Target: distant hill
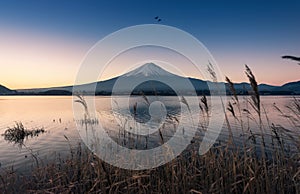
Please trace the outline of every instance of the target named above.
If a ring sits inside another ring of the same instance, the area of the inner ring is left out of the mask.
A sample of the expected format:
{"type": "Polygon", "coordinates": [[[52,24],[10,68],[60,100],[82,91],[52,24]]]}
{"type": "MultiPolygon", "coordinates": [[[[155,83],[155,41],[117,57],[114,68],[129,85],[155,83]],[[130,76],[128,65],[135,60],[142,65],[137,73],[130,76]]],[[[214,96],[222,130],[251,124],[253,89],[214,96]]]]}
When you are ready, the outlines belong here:
{"type": "MultiPolygon", "coordinates": [[[[93,94],[94,87],[96,88],[95,95],[110,95],[115,91],[112,91],[116,83],[123,85],[118,91],[113,94],[117,95],[128,94],[128,93],[135,94],[139,94],[142,92],[146,94],[171,95],[175,95],[174,91],[171,87],[164,83],[172,83],[178,90],[187,92],[187,94],[192,91],[187,91],[186,82],[191,83],[198,95],[204,94],[209,95],[210,91],[208,86],[212,84],[212,82],[193,78],[188,78],[176,75],[167,71],[153,63],[147,63],[125,74],[108,80],[85,84],[76,86],[76,90],[84,93],[93,94]],[[136,84],[134,83],[142,83],[133,89],[130,87],[136,84]]],[[[300,94],[300,81],[287,83],[281,86],[275,86],[264,84],[258,85],[259,91],[262,95],[296,95],[300,94]]],[[[18,90],[18,94],[29,95],[71,95],[73,91],[73,86],[65,86],[61,87],[44,88],[34,89],[28,89],[18,90]]],[[[244,82],[234,84],[237,94],[242,95],[247,95],[251,89],[250,84],[244,82]]],[[[229,84],[225,83],[226,90],[226,94],[230,94],[229,84]]],[[[224,84],[224,83],[217,83],[217,85],[224,84]]]]}
{"type": "Polygon", "coordinates": [[[0,85],[0,95],[5,95],[16,94],[16,91],[15,90],[11,90],[8,88],[2,85],[0,85]]]}
{"type": "MultiPolygon", "coordinates": [[[[298,82],[293,82],[287,83],[281,86],[280,89],[282,90],[293,91],[297,91],[299,92],[300,90],[300,81],[296,81],[298,82]]],[[[300,93],[297,93],[299,94],[300,94],[300,93]]]]}
{"type": "Polygon", "coordinates": [[[50,90],[46,91],[40,92],[36,95],[72,95],[72,92],[64,90],[50,90]]]}

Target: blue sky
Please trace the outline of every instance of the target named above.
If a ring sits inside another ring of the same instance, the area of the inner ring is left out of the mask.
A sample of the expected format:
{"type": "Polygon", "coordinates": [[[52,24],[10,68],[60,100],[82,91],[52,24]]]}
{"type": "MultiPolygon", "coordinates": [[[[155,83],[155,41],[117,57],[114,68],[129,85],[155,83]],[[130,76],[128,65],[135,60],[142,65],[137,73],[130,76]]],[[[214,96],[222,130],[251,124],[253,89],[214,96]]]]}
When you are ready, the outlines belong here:
{"type": "Polygon", "coordinates": [[[284,54],[300,55],[300,1],[140,1],[77,1],[55,0],[32,1],[28,0],[22,1],[0,1],[0,35],[2,58],[0,53],[0,65],[2,70],[0,74],[0,84],[6,85],[11,88],[40,87],[44,85],[59,85],[72,84],[81,61],[90,47],[103,37],[119,29],[130,26],[140,24],[156,23],[153,17],[158,16],[162,19],[162,24],[173,26],[189,32],[203,43],[211,52],[219,64],[222,71],[235,81],[245,81],[246,78],[243,73],[245,62],[252,68],[260,82],[279,85],[289,81],[299,80],[299,66],[293,62],[281,60],[280,56],[284,54]],[[11,67],[19,75],[20,80],[10,79],[12,71],[11,67]],[[67,75],[57,75],[58,67],[70,73],[67,75]],[[40,60],[35,60],[36,53],[40,54],[40,60]],[[32,71],[39,68],[39,74],[32,71]],[[61,51],[57,51],[54,47],[58,47],[61,51]],[[25,48],[27,54],[22,53],[25,48]],[[32,81],[39,79],[38,83],[32,81]],[[51,64],[51,59],[56,62],[51,64]],[[66,54],[62,55],[63,50],[66,54]]]}

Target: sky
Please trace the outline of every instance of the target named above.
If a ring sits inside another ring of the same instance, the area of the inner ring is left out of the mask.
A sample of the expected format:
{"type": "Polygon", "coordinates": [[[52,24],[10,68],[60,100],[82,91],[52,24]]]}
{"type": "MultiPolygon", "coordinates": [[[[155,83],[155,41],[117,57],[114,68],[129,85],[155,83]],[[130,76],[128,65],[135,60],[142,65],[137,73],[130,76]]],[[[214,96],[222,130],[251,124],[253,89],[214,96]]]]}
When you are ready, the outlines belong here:
{"type": "MultiPolygon", "coordinates": [[[[82,1],[52,0],[35,1],[29,0],[1,0],[0,5],[0,84],[12,89],[36,88],[45,87],[69,85],[73,84],[81,64],[90,48],[107,35],[123,28],[135,25],[157,23],[153,17],[158,16],[162,19],[161,24],[176,27],[189,33],[202,42],[211,53],[218,64],[223,74],[229,77],[235,82],[242,82],[247,81],[244,71],[244,64],[248,65],[254,73],[259,83],[263,83],[275,85],[281,85],[287,82],[300,80],[299,75],[300,65],[294,62],[281,59],[281,56],[286,54],[300,56],[300,1],[203,1],[152,0],[147,1],[137,0],[82,1]]],[[[105,75],[104,79],[119,75],[126,67],[120,63],[119,68],[115,68],[105,75]]]]}

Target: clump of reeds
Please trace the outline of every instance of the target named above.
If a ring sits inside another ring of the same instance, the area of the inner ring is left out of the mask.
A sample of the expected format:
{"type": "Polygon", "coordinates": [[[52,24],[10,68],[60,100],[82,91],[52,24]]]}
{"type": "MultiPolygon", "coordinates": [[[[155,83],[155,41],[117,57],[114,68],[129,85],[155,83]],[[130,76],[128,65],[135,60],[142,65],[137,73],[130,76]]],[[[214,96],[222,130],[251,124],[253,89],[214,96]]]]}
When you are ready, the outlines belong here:
{"type": "Polygon", "coordinates": [[[15,125],[16,126],[10,127],[1,135],[4,136],[4,139],[10,142],[14,142],[14,143],[22,145],[24,141],[25,138],[38,136],[38,135],[47,132],[43,129],[45,128],[34,129],[28,130],[30,129],[26,129],[22,123],[23,122],[16,122],[15,125]]]}
{"type": "Polygon", "coordinates": [[[85,99],[83,95],[77,94],[74,95],[78,98],[78,99],[73,102],[75,102],[81,104],[85,111],[85,114],[89,115],[88,106],[85,99]]]}
{"type": "Polygon", "coordinates": [[[25,191],[31,193],[266,193],[266,187],[270,188],[270,193],[297,193],[299,186],[299,164],[295,158],[291,157],[278,158],[278,161],[267,163],[268,171],[263,169],[261,160],[252,154],[252,149],[246,150],[245,156],[239,151],[224,149],[224,145],[214,145],[206,155],[199,156],[192,145],[186,151],[171,162],[162,166],[157,168],[139,171],[126,170],[114,167],[100,160],[91,152],[85,147],[78,145],[76,149],[72,150],[73,156],[65,159],[59,158],[45,166],[33,170],[31,177],[22,177],[22,183],[18,182],[17,174],[9,175],[15,177],[8,180],[2,176],[3,181],[0,178],[0,189],[4,192],[18,192],[25,191]],[[265,176],[268,176],[270,180],[266,186],[265,182],[265,176]]]}
{"type": "Polygon", "coordinates": [[[79,94],[74,95],[79,99],[73,101],[80,104],[81,104],[84,109],[83,118],[84,119],[80,119],[79,122],[81,125],[86,127],[86,131],[88,126],[97,125],[99,124],[99,122],[98,118],[94,117],[91,116],[88,108],[88,105],[83,95],[79,94]]]}

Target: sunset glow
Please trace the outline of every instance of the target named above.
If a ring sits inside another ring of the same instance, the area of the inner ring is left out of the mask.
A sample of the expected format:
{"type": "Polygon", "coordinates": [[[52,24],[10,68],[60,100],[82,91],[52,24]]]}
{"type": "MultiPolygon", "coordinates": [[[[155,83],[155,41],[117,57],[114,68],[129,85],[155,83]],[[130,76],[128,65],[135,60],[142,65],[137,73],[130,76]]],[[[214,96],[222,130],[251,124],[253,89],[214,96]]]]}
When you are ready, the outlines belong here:
{"type": "MultiPolygon", "coordinates": [[[[229,76],[234,82],[242,82],[247,81],[244,71],[244,64],[248,64],[254,72],[259,82],[276,85],[281,85],[287,82],[299,80],[299,65],[293,62],[281,59],[281,55],[288,54],[299,55],[300,45],[300,25],[293,25],[293,21],[300,18],[299,13],[293,11],[298,6],[291,6],[279,4],[256,6],[247,7],[241,6],[240,11],[232,12],[231,8],[227,8],[221,13],[212,14],[204,18],[205,10],[214,6],[210,5],[196,4],[190,5],[183,2],[183,5],[174,7],[166,2],[161,5],[157,11],[152,9],[157,2],[140,3],[141,9],[122,9],[123,2],[119,2],[116,6],[108,2],[100,3],[93,7],[79,5],[76,1],[72,6],[68,3],[61,4],[58,0],[50,5],[36,9],[43,2],[26,3],[26,5],[19,4],[14,6],[7,3],[0,3],[0,84],[12,89],[33,88],[56,86],[73,85],[80,64],[91,47],[107,35],[124,27],[146,23],[153,23],[153,16],[158,13],[165,19],[163,24],[181,28],[190,33],[204,43],[216,60],[224,75],[229,76]],[[68,7],[68,17],[65,18],[64,7],[68,7]],[[183,10],[179,20],[177,13],[179,9],[183,10]],[[98,7],[102,11],[96,11],[98,7]],[[236,20],[239,16],[241,21],[236,20]]],[[[128,61],[137,61],[134,57],[126,59],[124,58],[107,71],[100,79],[104,80],[119,75],[128,69],[128,61]]],[[[186,69],[186,76],[201,78],[191,69],[186,69]]],[[[185,65],[177,63],[176,67],[181,68],[185,65]]],[[[215,10],[221,9],[221,3],[215,10]]]]}

